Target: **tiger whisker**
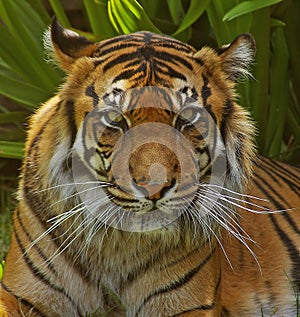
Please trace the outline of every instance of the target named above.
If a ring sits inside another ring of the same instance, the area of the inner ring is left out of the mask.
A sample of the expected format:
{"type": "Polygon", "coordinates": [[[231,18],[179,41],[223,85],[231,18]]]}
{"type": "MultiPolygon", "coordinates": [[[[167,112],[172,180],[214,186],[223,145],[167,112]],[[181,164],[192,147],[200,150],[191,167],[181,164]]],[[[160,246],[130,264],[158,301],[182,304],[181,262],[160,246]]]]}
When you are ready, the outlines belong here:
{"type": "MultiPolygon", "coordinates": [[[[217,217],[208,209],[207,211],[209,215],[229,233],[232,235],[243,244],[253,257],[256,262],[258,266],[260,271],[261,271],[261,267],[259,262],[255,253],[249,246],[245,240],[245,237],[241,234],[240,233],[233,230],[234,229],[236,229],[233,225],[233,229],[226,223],[227,222],[226,220],[225,218],[222,218],[225,222],[223,221],[218,217],[217,217]]],[[[226,253],[226,258],[228,261],[228,257],[226,253]]],[[[230,266],[232,267],[231,263],[230,266]]],[[[205,205],[204,208],[206,208],[205,205]]],[[[251,241],[253,241],[252,238],[251,241]]]]}
{"type": "MultiPolygon", "coordinates": [[[[207,221],[209,221],[209,218],[199,217],[197,204],[196,204],[193,202],[192,201],[192,205],[194,205],[192,209],[189,209],[189,212],[192,217],[193,221],[195,221],[195,220],[199,223],[200,227],[203,230],[205,227],[205,231],[210,233],[209,235],[207,232],[208,242],[209,240],[209,245],[211,245],[211,241],[210,236],[212,235],[216,240],[220,247],[232,270],[234,270],[230,260],[225,250],[221,241],[217,235],[212,228],[211,224],[208,224],[207,221]]],[[[201,206],[205,209],[207,208],[205,206],[201,206]]],[[[208,210],[205,211],[209,214],[208,210]]]]}
{"type": "Polygon", "coordinates": [[[85,204],[82,202],[80,203],[73,208],[68,211],[62,213],[53,217],[48,219],[47,222],[55,222],[58,220],[56,219],[64,218],[68,218],[66,217],[71,216],[77,213],[78,211],[79,210],[75,208],[79,208],[77,207],[82,206],[85,204]]]}
{"type": "MultiPolygon", "coordinates": [[[[256,244],[256,241],[252,239],[249,235],[243,228],[236,219],[237,219],[236,215],[238,215],[235,211],[229,208],[229,206],[223,204],[217,201],[213,201],[216,205],[215,207],[217,208],[213,209],[212,210],[212,211],[216,211],[220,217],[227,221],[223,214],[224,214],[224,209],[227,211],[226,216],[228,218],[233,222],[233,224],[229,221],[228,223],[232,225],[234,229],[239,228],[245,236],[242,237],[250,241],[255,244],[256,244]],[[236,227],[233,226],[235,225],[236,227]]],[[[207,197],[207,195],[203,196],[207,199],[212,200],[211,198],[207,197]]],[[[198,198],[202,198],[204,197],[200,197],[198,198]]]]}
{"type": "Polygon", "coordinates": [[[77,192],[73,194],[63,198],[55,202],[51,205],[51,207],[56,205],[57,204],[61,203],[61,202],[69,200],[69,199],[74,197],[79,196],[82,194],[86,193],[90,191],[100,189],[105,187],[107,186],[96,186],[89,188],[79,191],[75,191],[77,192]]]}
{"type": "MultiPolygon", "coordinates": [[[[195,218],[193,214],[190,209],[190,205],[193,205],[194,208],[198,208],[196,207],[193,201],[190,201],[186,198],[184,198],[185,203],[186,201],[186,206],[184,206],[184,213],[189,213],[187,214],[191,215],[191,219],[193,220],[193,224],[194,232],[193,238],[194,240],[196,239],[196,235],[198,227],[197,223],[196,224],[195,218]]],[[[205,233],[203,234],[208,237],[210,236],[205,233]]],[[[198,217],[196,218],[198,219],[198,217]]],[[[196,221],[198,222],[200,221],[196,221]]]]}
{"type": "Polygon", "coordinates": [[[247,211],[257,214],[266,214],[277,213],[294,210],[295,208],[284,209],[280,210],[272,210],[268,208],[252,203],[248,201],[240,200],[234,197],[222,194],[223,193],[216,193],[218,194],[218,198],[235,206],[247,211]],[[247,207],[241,204],[239,204],[236,202],[234,201],[239,201],[245,204],[246,205],[257,207],[261,209],[263,210],[255,210],[247,207]]]}
{"type": "MultiPolygon", "coordinates": [[[[229,233],[239,240],[248,250],[254,258],[259,268],[261,268],[257,258],[253,250],[250,248],[245,239],[246,239],[254,243],[256,243],[235,220],[227,213],[225,215],[235,223],[233,224],[227,220],[224,216],[224,212],[220,212],[224,206],[222,205],[218,205],[217,201],[213,201],[215,208],[209,208],[212,206],[207,205],[207,201],[204,199],[212,199],[207,196],[207,192],[205,193],[197,193],[197,197],[202,201],[196,201],[194,205],[204,209],[211,218],[212,218],[222,227],[229,233]],[[245,236],[238,231],[237,230],[238,227],[245,235],[245,236]],[[217,215],[214,214],[216,211],[217,215]]],[[[231,209],[227,210],[231,213],[231,209]]],[[[200,217],[203,218],[205,217],[200,217]]],[[[226,257],[227,259],[227,254],[226,257]]]]}
{"type": "Polygon", "coordinates": [[[83,222],[82,222],[80,227],[78,226],[75,231],[72,232],[68,237],[57,249],[49,258],[49,261],[53,262],[56,258],[64,252],[86,229],[85,227],[86,223],[85,221],[83,222]],[[72,237],[74,235],[75,235],[73,239],[67,243],[68,239],[72,237]],[[81,229],[81,230],[78,229],[82,228],[81,229]]]}
{"type": "Polygon", "coordinates": [[[214,237],[221,248],[222,251],[229,265],[233,271],[234,271],[234,270],[233,266],[221,241],[214,231],[213,230],[210,225],[208,225],[204,220],[203,223],[208,230],[208,231],[212,232],[211,233],[214,237]]]}
{"type": "MultiPolygon", "coordinates": [[[[243,204],[255,207],[262,209],[262,211],[257,210],[257,213],[263,213],[261,214],[265,213],[263,212],[268,213],[273,211],[263,206],[261,206],[257,204],[247,201],[248,200],[238,198],[223,194],[224,193],[217,192],[213,190],[206,191],[207,193],[208,194],[212,194],[223,200],[223,198],[225,198],[229,200],[232,200],[243,203],[243,204]]],[[[252,209],[251,209],[254,213],[256,211],[252,209]]],[[[230,203],[231,203],[231,201],[227,201],[230,203]]]]}
{"type": "Polygon", "coordinates": [[[60,215],[56,216],[58,218],[63,218],[63,220],[57,220],[46,230],[37,238],[28,245],[30,246],[26,249],[25,253],[26,253],[33,247],[60,225],[65,221],[75,215],[79,212],[81,212],[81,209],[75,209],[79,206],[76,206],[70,210],[60,215]]]}
{"type": "Polygon", "coordinates": [[[114,185],[108,182],[96,181],[86,181],[84,182],[75,182],[63,184],[58,184],[54,186],[49,187],[33,192],[35,193],[39,193],[55,189],[59,189],[63,187],[73,186],[80,185],[97,184],[105,186],[112,186],[114,185]]]}
{"type": "Polygon", "coordinates": [[[269,202],[269,200],[267,199],[262,198],[255,196],[245,194],[237,192],[231,189],[229,189],[225,187],[215,184],[205,183],[199,183],[195,185],[197,185],[201,187],[215,187],[221,189],[222,191],[226,191],[230,193],[235,194],[235,195],[248,198],[262,201],[269,202]]]}

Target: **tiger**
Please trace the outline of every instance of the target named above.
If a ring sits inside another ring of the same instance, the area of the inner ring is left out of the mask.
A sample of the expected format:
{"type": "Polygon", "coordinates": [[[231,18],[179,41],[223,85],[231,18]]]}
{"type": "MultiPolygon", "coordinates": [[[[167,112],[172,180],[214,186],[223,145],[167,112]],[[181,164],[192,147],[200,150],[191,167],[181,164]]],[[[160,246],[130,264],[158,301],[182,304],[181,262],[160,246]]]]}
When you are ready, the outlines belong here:
{"type": "Polygon", "coordinates": [[[248,33],[239,35],[232,43],[217,49],[205,46],[198,50],[170,36],[143,31],[118,36],[95,43],[71,30],[64,29],[54,17],[45,39],[50,56],[66,74],[65,81],[55,96],[38,108],[30,120],[18,192],[18,204],[14,213],[12,238],[0,291],[0,317],[29,316],[33,317],[134,316],[223,316],[281,316],[290,317],[299,315],[300,264],[300,194],[299,168],[258,155],[254,141],[256,130],[248,112],[237,101],[236,86],[239,80],[249,76],[256,49],[254,38],[248,33]]]}

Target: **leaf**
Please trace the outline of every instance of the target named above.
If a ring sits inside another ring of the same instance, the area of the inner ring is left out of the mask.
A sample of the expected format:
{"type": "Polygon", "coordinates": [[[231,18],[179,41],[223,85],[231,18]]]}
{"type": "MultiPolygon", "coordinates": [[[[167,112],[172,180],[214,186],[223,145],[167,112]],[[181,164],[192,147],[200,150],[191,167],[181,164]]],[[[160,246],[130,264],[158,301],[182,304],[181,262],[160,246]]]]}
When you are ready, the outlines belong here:
{"type": "Polygon", "coordinates": [[[175,25],[179,25],[180,23],[183,19],[185,15],[184,9],[183,9],[182,5],[181,0],[167,0],[167,2],[172,19],[175,25]]]}
{"type": "Polygon", "coordinates": [[[0,65],[0,93],[16,101],[29,106],[34,107],[38,106],[39,103],[49,98],[51,93],[36,86],[34,86],[29,83],[15,77],[13,73],[9,70],[0,65]]]}
{"type": "Polygon", "coordinates": [[[0,157],[5,158],[22,159],[24,154],[24,143],[18,142],[14,142],[0,141],[0,157]]]}
{"type": "Polygon", "coordinates": [[[84,4],[89,20],[94,35],[102,35],[101,39],[112,37],[116,35],[118,35],[117,34],[114,28],[109,19],[108,12],[108,5],[106,0],[97,0],[99,1],[91,0],[84,0],[84,4]]]}
{"type": "MultiPolygon", "coordinates": [[[[5,31],[9,34],[9,40],[1,44],[5,50],[9,51],[8,47],[10,44],[14,45],[17,53],[19,62],[22,62],[28,73],[28,76],[31,76],[31,81],[44,88],[53,90],[55,81],[58,84],[58,73],[51,68],[45,61],[42,44],[42,34],[46,27],[41,19],[37,19],[36,29],[34,29],[34,25],[31,21],[37,17],[37,14],[27,2],[19,0],[9,1],[0,0],[0,17],[6,25],[5,31]]],[[[11,63],[11,69],[13,69],[13,63],[11,63]]],[[[0,26],[4,29],[4,25],[0,26]]]]}
{"type": "Polygon", "coordinates": [[[175,33],[172,34],[172,36],[176,36],[178,34],[182,32],[193,24],[203,13],[205,11],[211,0],[201,0],[203,1],[195,0],[191,0],[190,5],[186,14],[184,17],[182,22],[180,26],[175,33]]]}
{"type": "Polygon", "coordinates": [[[253,0],[251,1],[244,1],[239,3],[228,11],[224,16],[222,20],[223,22],[227,22],[232,20],[245,14],[250,13],[255,11],[266,7],[271,6],[280,2],[284,0],[263,0],[265,1],[259,0],[253,0]]]}
{"type": "Polygon", "coordinates": [[[110,20],[116,30],[120,34],[126,34],[142,30],[146,30],[151,31],[157,33],[161,33],[160,31],[151,21],[140,4],[134,0],[121,1],[123,0],[108,0],[108,12],[110,20]]]}
{"type": "Polygon", "coordinates": [[[283,21],[279,19],[273,18],[271,18],[271,26],[274,27],[285,27],[286,25],[287,24],[283,21]]]}
{"type": "Polygon", "coordinates": [[[64,28],[70,28],[71,26],[71,24],[65,12],[61,3],[61,1],[53,0],[49,0],[49,2],[56,16],[64,28]]]}
{"type": "Polygon", "coordinates": [[[21,123],[25,121],[29,114],[28,112],[18,111],[10,111],[6,113],[0,113],[0,123],[12,123],[21,122],[21,123]]]}
{"type": "Polygon", "coordinates": [[[4,271],[5,262],[3,260],[0,264],[0,282],[2,280],[4,271]]]}

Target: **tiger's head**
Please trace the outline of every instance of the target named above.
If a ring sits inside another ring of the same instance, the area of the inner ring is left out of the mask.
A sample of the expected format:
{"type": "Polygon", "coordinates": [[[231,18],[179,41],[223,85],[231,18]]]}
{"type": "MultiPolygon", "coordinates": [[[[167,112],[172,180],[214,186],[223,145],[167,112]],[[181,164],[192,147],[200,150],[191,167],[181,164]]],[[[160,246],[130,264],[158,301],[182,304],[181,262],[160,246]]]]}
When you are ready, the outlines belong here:
{"type": "Polygon", "coordinates": [[[63,179],[61,172],[72,174],[82,201],[88,206],[87,211],[113,226],[131,231],[151,230],[173,223],[184,214],[192,216],[196,213],[198,218],[208,218],[222,190],[242,192],[251,177],[253,156],[253,127],[246,112],[235,101],[235,86],[238,78],[248,75],[247,69],[253,58],[256,46],[250,34],[239,35],[232,43],[217,50],[205,47],[197,51],[192,47],[170,37],[146,32],[140,32],[120,36],[97,43],[93,43],[74,32],[64,29],[54,20],[50,29],[47,42],[55,59],[68,76],[59,94],[60,107],[67,118],[63,127],[58,128],[64,137],[57,141],[49,166],[49,176],[54,184],[63,179]]]}

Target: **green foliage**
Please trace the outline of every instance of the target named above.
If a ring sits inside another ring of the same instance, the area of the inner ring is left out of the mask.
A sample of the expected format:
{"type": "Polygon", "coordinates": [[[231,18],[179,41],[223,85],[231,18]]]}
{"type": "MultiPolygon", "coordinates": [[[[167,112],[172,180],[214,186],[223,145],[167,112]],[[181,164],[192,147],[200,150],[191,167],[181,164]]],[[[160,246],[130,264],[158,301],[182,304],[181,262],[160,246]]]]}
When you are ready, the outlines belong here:
{"type": "Polygon", "coordinates": [[[2,280],[4,269],[5,262],[3,260],[0,264],[0,282],[2,280]]]}
{"type": "MultiPolygon", "coordinates": [[[[92,40],[97,41],[120,34],[134,32],[140,30],[148,30],[159,33],[169,34],[198,48],[205,44],[217,46],[229,43],[240,33],[251,32],[257,41],[257,55],[253,70],[254,80],[246,81],[239,86],[240,102],[251,111],[253,117],[257,124],[259,133],[257,139],[259,151],[265,155],[286,160],[296,161],[300,142],[299,128],[300,116],[299,104],[300,92],[295,88],[300,86],[300,63],[298,57],[300,42],[297,38],[300,23],[297,14],[300,9],[299,1],[283,0],[250,1],[232,0],[138,0],[82,0],[81,5],[82,18],[88,21],[85,31],[73,28],[71,16],[64,8],[61,1],[49,0],[50,6],[62,25],[76,31],[92,40]]],[[[0,17],[3,22],[0,26],[1,43],[0,54],[0,93],[16,102],[18,106],[17,112],[0,105],[0,122],[6,118],[11,122],[11,133],[0,128],[0,157],[20,158],[23,154],[21,144],[24,140],[24,133],[20,133],[20,123],[33,109],[52,95],[61,81],[62,73],[47,62],[42,45],[42,36],[51,19],[42,0],[0,0],[0,17]]]]}
{"type": "Polygon", "coordinates": [[[108,14],[111,22],[118,34],[125,34],[143,30],[143,29],[158,33],[161,33],[159,29],[153,24],[145,12],[143,8],[137,1],[133,0],[121,1],[123,0],[109,0],[108,3],[108,14]]]}

